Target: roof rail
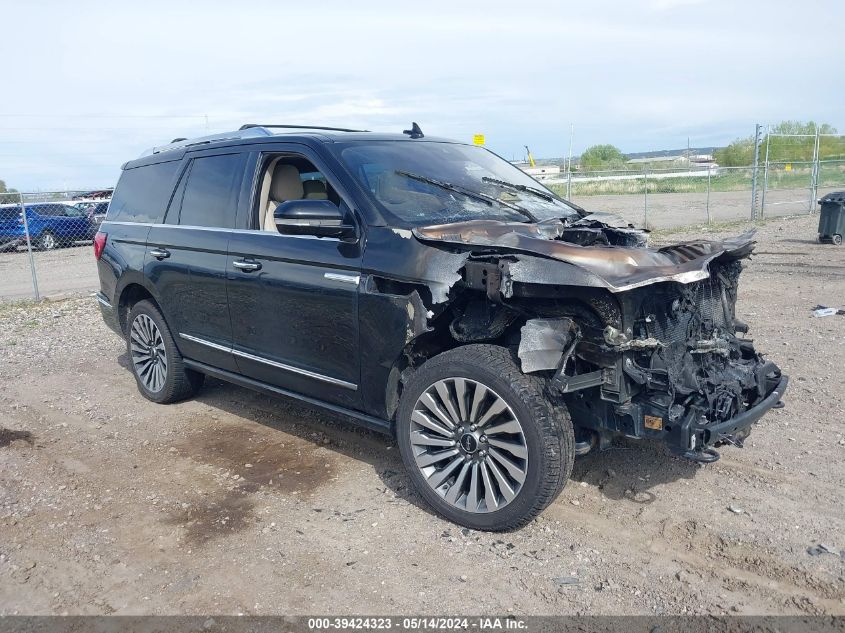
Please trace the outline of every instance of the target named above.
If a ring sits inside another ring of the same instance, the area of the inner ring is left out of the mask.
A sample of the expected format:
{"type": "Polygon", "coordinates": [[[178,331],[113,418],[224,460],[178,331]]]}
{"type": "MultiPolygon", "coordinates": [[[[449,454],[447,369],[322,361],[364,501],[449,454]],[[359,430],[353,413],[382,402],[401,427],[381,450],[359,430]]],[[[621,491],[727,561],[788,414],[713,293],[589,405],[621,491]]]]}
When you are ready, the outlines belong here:
{"type": "Polygon", "coordinates": [[[313,130],[334,131],[347,132],[367,132],[370,130],[364,130],[334,127],[303,125],[266,124],[244,124],[239,129],[239,131],[255,128],[272,128],[313,130]]]}
{"type": "Polygon", "coordinates": [[[141,157],[193,146],[228,140],[272,136],[270,129],[288,129],[334,131],[345,132],[366,132],[370,130],[362,130],[334,127],[302,125],[284,125],[270,124],[266,125],[252,124],[244,124],[236,131],[215,134],[191,139],[183,138],[177,138],[167,144],[153,147],[142,153],[141,157]]]}
{"type": "Polygon", "coordinates": [[[270,136],[273,134],[262,126],[257,126],[236,131],[220,133],[210,135],[191,139],[183,138],[176,139],[172,142],[164,145],[154,147],[145,151],[141,156],[142,157],[197,145],[208,144],[221,141],[270,136]]]}

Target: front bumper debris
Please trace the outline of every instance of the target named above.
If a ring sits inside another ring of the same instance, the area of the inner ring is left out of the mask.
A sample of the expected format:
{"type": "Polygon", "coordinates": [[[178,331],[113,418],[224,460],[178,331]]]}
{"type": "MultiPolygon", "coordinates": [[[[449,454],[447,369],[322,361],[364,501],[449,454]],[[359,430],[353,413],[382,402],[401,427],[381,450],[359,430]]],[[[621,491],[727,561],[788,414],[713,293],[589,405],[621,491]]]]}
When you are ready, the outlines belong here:
{"type": "Polygon", "coordinates": [[[678,455],[696,461],[708,463],[715,461],[719,458],[719,454],[711,447],[726,444],[742,447],[742,442],[750,431],[751,426],[779,403],[787,388],[789,380],[788,376],[782,375],[776,387],[760,402],[751,408],[728,420],[719,423],[706,425],[690,424],[685,434],[687,449],[678,455]]]}

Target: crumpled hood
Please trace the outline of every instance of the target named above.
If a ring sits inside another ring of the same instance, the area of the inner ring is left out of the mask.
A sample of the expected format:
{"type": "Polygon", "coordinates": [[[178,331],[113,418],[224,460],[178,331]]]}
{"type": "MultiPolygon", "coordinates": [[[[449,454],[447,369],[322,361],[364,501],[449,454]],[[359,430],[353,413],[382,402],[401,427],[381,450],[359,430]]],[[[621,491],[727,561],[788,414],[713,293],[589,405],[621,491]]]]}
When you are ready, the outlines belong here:
{"type": "Polygon", "coordinates": [[[477,252],[508,252],[538,255],[577,266],[595,275],[612,291],[617,292],[663,281],[689,283],[709,277],[708,264],[716,258],[737,259],[749,256],[754,248],[753,231],[726,240],[714,241],[705,240],[680,243],[658,249],[650,248],[600,245],[582,246],[561,240],[566,228],[563,223],[546,223],[536,224],[482,220],[416,228],[412,231],[416,238],[427,243],[441,243],[464,247],[477,252]]]}

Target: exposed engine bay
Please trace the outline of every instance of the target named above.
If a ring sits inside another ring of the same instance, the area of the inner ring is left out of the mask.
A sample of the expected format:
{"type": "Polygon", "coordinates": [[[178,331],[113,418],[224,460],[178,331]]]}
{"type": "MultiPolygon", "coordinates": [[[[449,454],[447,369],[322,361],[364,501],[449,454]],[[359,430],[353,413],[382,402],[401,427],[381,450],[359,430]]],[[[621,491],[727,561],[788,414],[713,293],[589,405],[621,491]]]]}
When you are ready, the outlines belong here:
{"type": "Polygon", "coordinates": [[[460,257],[459,275],[439,294],[432,291],[433,323],[448,322],[449,333],[456,342],[499,341],[517,348],[523,372],[547,376],[551,396],[565,403],[576,427],[579,453],[607,446],[614,435],[665,440],[675,453],[704,463],[717,460],[719,445],[741,446],[753,423],[779,402],[788,382],[777,366],[755,350],[746,325],[737,318],[735,308],[743,262],[754,250],[753,232],[729,240],[688,242],[657,249],[647,247],[649,233],[613,220],[607,214],[590,214],[576,221],[530,223],[475,221],[414,229],[416,240],[445,249],[450,258],[460,257]]]}

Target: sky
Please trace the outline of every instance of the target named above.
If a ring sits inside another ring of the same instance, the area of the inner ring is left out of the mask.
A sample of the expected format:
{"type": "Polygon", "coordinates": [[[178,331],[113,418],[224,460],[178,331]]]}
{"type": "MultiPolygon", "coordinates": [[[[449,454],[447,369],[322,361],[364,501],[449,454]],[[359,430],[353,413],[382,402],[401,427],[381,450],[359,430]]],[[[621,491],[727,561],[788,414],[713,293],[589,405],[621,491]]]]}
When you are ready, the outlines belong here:
{"type": "Polygon", "coordinates": [[[527,144],[536,158],[567,155],[572,125],[574,155],[595,144],[610,142],[626,152],[696,146],[722,145],[753,133],[754,126],[789,119],[826,121],[845,133],[845,57],[833,53],[825,25],[845,24],[845,4],[841,0],[813,1],[666,0],[563,2],[468,1],[384,2],[187,1],[101,2],[3,1],[0,53],[4,99],[0,100],[0,177],[9,187],[38,191],[114,186],[122,163],[172,139],[234,129],[247,122],[328,125],[398,132],[417,120],[426,134],[470,141],[474,134],[485,134],[487,147],[507,158],[522,158],[527,144]]]}

